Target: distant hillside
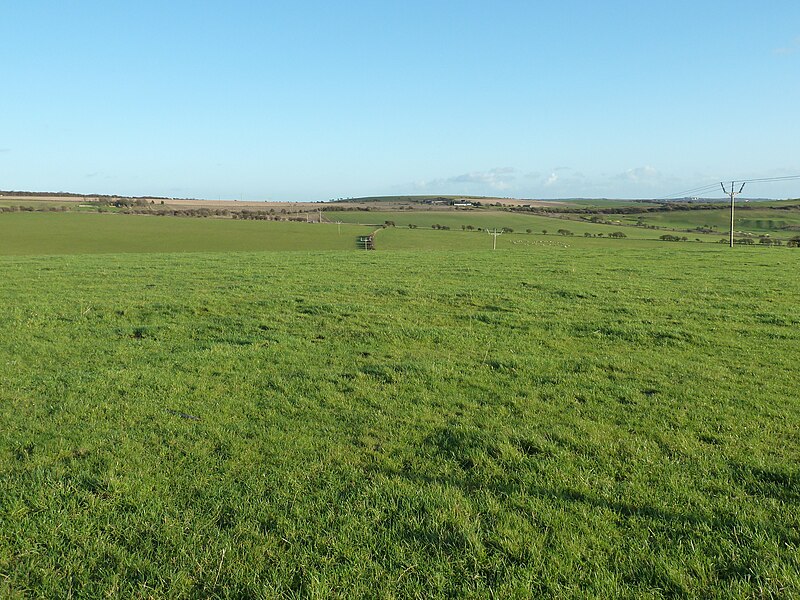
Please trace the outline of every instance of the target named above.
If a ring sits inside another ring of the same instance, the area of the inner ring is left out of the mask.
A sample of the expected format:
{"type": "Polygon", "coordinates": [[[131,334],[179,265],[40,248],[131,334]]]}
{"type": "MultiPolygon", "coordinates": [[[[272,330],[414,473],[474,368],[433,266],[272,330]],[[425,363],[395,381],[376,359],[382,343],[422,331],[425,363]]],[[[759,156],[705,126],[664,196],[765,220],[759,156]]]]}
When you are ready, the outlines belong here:
{"type": "Polygon", "coordinates": [[[397,196],[376,196],[345,198],[339,198],[330,201],[333,203],[410,203],[429,204],[435,202],[453,202],[461,200],[484,202],[492,202],[506,200],[514,200],[507,198],[504,199],[500,198],[481,196],[457,195],[401,195],[397,196]]]}

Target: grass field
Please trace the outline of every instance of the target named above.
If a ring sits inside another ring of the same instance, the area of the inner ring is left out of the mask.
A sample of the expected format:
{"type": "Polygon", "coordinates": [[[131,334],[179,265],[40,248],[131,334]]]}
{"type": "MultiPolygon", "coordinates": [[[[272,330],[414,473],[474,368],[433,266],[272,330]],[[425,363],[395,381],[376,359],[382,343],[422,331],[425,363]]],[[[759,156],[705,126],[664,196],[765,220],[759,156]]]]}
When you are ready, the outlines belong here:
{"type": "MultiPolygon", "coordinates": [[[[399,227],[378,230],[375,238],[378,249],[390,251],[403,250],[431,251],[453,250],[472,250],[481,251],[492,248],[492,236],[483,231],[463,231],[459,230],[437,231],[422,229],[410,230],[399,227]]],[[[623,240],[613,240],[604,238],[586,239],[582,236],[574,237],[565,237],[552,232],[547,235],[519,233],[515,229],[514,233],[499,235],[497,239],[497,250],[528,248],[533,253],[538,248],[546,247],[555,248],[600,248],[613,251],[617,244],[622,243],[626,248],[641,247],[651,247],[665,244],[666,242],[638,237],[634,237],[623,240]]]]}
{"type": "MultiPolygon", "coordinates": [[[[636,239],[655,239],[666,232],[630,226],[636,221],[631,222],[625,221],[625,225],[617,224],[600,224],[578,220],[577,215],[562,218],[516,213],[498,210],[462,211],[397,211],[341,212],[325,211],[325,218],[331,221],[339,220],[345,223],[362,224],[381,224],[387,221],[393,221],[397,227],[406,227],[410,224],[428,228],[435,224],[448,226],[453,230],[461,230],[462,225],[469,225],[486,229],[509,227],[516,233],[525,233],[528,228],[535,234],[541,234],[543,230],[554,236],[559,229],[566,229],[581,237],[586,233],[607,235],[613,232],[622,231],[628,237],[636,239]]],[[[697,238],[709,242],[716,242],[720,238],[719,234],[700,234],[691,233],[691,239],[697,238]]],[[[623,220],[620,216],[613,215],[608,218],[623,220]]]]}
{"type": "MultiPolygon", "coordinates": [[[[188,218],[110,214],[48,213],[26,212],[0,214],[0,255],[91,254],[225,251],[350,250],[357,248],[355,238],[377,230],[370,222],[379,223],[396,218],[397,227],[379,230],[376,238],[379,248],[387,250],[479,250],[491,248],[491,237],[481,231],[461,231],[462,223],[480,227],[512,227],[515,232],[498,237],[498,247],[526,246],[530,247],[571,245],[586,232],[597,234],[623,230],[628,240],[585,240],[581,243],[590,247],[605,247],[609,244],[645,245],[664,244],[655,238],[664,232],[632,227],[619,227],[494,211],[487,213],[414,213],[410,216],[403,213],[370,213],[358,212],[334,213],[343,223],[307,223],[188,218]],[[404,216],[424,228],[436,223],[450,224],[451,230],[433,231],[426,229],[409,230],[401,225],[404,216]],[[576,237],[564,237],[555,233],[561,228],[573,231],[576,237]],[[549,232],[545,237],[538,228],[531,235],[524,233],[526,228],[541,227],[549,232]]],[[[719,235],[693,235],[690,239],[698,238],[707,242],[717,242],[719,235]]]]}
{"type": "MultiPolygon", "coordinates": [[[[443,239],[487,235],[396,229],[378,233],[379,251],[169,253],[0,257],[0,597],[236,598],[313,597],[791,598],[800,595],[800,406],[798,398],[800,251],[575,238],[565,244],[514,244],[508,234],[498,251],[435,249],[443,239]],[[411,245],[427,252],[400,250],[403,235],[420,236],[411,245]]],[[[188,227],[227,227],[224,249],[243,250],[275,225],[309,231],[328,226],[79,215],[99,224],[167,222],[172,241],[152,237],[150,249],[190,249],[188,227]]],[[[22,254],[27,238],[0,237],[3,254],[22,254]]],[[[123,239],[121,252],[147,249],[123,239]]],[[[206,244],[222,239],[203,231],[206,244]]]]}
{"type": "Polygon", "coordinates": [[[283,250],[302,249],[311,251],[324,250],[343,250],[355,248],[355,237],[372,232],[374,228],[303,223],[147,216],[108,214],[51,213],[21,212],[0,214],[0,255],[115,253],[134,253],[283,250]]]}
{"type": "MultiPolygon", "coordinates": [[[[735,211],[736,222],[735,231],[757,234],[768,233],[774,235],[781,234],[777,237],[790,237],[798,234],[798,230],[792,231],[782,229],[788,226],[800,227],[800,209],[785,210],[762,208],[758,205],[751,205],[746,209],[739,209],[735,211]]],[[[730,229],[730,214],[727,208],[717,209],[652,213],[641,216],[646,223],[663,227],[682,229],[692,229],[698,227],[715,227],[723,237],[730,229]]],[[[635,223],[640,215],[616,215],[611,217],[627,223],[635,223]]]]}

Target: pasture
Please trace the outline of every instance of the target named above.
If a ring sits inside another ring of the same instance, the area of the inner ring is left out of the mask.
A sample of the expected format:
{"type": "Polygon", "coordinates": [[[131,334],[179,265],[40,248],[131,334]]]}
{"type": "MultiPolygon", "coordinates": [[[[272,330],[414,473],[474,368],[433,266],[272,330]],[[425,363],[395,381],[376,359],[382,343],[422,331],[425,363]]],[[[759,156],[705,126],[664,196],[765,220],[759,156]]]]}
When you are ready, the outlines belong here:
{"type": "MultiPolygon", "coordinates": [[[[786,208],[787,204],[795,206],[797,201],[789,203],[756,203],[737,205],[735,213],[736,221],[735,231],[754,234],[768,234],[779,237],[790,237],[800,232],[800,208],[786,208]]],[[[730,229],[730,214],[728,208],[699,210],[680,210],[640,215],[614,215],[609,217],[628,224],[635,224],[640,216],[645,223],[662,227],[687,230],[699,227],[716,228],[720,236],[724,236],[730,229]]]]}
{"type": "MultiPolygon", "coordinates": [[[[66,229],[71,219],[91,219],[94,228],[166,223],[160,237],[99,237],[73,248],[67,238],[24,236],[0,236],[0,589],[2,597],[236,598],[313,597],[789,598],[800,595],[800,403],[798,399],[800,252],[788,249],[575,238],[561,244],[556,236],[501,235],[498,251],[448,245],[440,240],[474,239],[488,245],[486,234],[394,228],[378,232],[378,252],[356,252],[351,228],[341,248],[336,225],[61,214],[41,216],[66,229]],[[264,239],[283,240],[279,230],[330,231],[304,251],[258,252],[264,239]],[[188,252],[204,245],[219,252],[188,252]]],[[[0,228],[14,219],[39,215],[0,214],[0,228]]]]}
{"type": "Polygon", "coordinates": [[[305,223],[169,217],[68,212],[61,213],[20,212],[0,214],[0,255],[115,253],[137,253],[282,250],[301,249],[312,251],[323,250],[342,250],[354,247],[354,237],[372,232],[374,228],[344,226],[340,227],[305,223]]]}
{"type": "MultiPolygon", "coordinates": [[[[494,229],[511,228],[516,234],[525,233],[529,228],[532,234],[543,234],[556,235],[559,229],[570,230],[575,236],[583,236],[587,233],[594,235],[601,234],[605,236],[613,232],[622,231],[628,237],[635,239],[656,239],[665,232],[635,227],[619,218],[619,223],[611,224],[593,223],[579,219],[577,215],[547,216],[509,212],[500,210],[376,211],[367,212],[359,211],[325,211],[325,218],[331,221],[340,221],[353,224],[382,224],[386,221],[393,221],[397,227],[406,227],[410,224],[422,228],[429,228],[434,225],[442,225],[450,227],[451,231],[461,231],[463,227],[494,229]]],[[[697,238],[709,242],[717,242],[720,236],[716,233],[708,235],[691,233],[691,239],[697,238]]],[[[608,218],[618,219],[617,215],[612,215],[608,218]]]]}

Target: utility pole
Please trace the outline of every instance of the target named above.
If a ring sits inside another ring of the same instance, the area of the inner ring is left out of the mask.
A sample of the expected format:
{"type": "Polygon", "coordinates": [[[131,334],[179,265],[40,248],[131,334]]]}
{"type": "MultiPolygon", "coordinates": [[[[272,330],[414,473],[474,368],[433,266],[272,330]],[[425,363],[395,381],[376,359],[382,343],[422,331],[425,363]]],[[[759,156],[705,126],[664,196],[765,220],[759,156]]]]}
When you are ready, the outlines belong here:
{"type": "Polygon", "coordinates": [[[496,228],[492,231],[486,230],[488,234],[493,236],[493,250],[496,250],[496,245],[497,237],[502,234],[502,232],[498,232],[496,228]]]}
{"type": "Polygon", "coordinates": [[[740,194],[744,188],[745,182],[743,182],[738,192],[734,192],[734,186],[735,182],[733,180],[731,183],[730,193],[726,190],[724,185],[721,181],[720,184],[725,194],[730,196],[730,247],[733,248],[734,246],[734,212],[735,196],[740,194]]]}

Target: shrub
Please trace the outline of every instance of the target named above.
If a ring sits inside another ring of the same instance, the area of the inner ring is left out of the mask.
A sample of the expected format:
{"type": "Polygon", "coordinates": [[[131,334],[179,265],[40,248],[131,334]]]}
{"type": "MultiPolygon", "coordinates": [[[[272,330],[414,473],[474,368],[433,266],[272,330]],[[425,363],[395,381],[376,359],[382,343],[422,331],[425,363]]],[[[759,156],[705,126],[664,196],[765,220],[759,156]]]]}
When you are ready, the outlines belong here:
{"type": "Polygon", "coordinates": [[[556,232],[559,234],[563,236],[570,236],[575,235],[570,230],[564,229],[560,229],[556,232]]]}

